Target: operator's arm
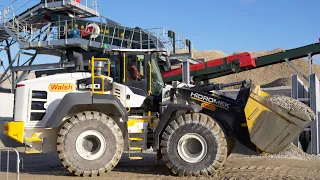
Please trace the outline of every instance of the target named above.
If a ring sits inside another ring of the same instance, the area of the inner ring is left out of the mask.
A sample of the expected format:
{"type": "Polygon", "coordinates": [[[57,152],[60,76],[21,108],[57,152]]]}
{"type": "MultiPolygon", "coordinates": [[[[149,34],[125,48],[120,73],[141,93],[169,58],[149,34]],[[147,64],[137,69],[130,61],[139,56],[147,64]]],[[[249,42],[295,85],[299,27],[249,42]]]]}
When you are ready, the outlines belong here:
{"type": "Polygon", "coordinates": [[[129,68],[128,70],[130,77],[131,80],[136,80],[136,75],[135,77],[134,69],[133,68],[129,68]]]}

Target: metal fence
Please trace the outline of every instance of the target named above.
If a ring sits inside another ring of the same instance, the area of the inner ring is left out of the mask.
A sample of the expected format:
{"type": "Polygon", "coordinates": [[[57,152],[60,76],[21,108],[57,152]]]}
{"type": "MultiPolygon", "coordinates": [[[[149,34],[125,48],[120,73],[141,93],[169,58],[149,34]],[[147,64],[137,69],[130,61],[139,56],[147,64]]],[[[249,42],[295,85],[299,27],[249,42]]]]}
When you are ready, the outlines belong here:
{"type": "Polygon", "coordinates": [[[16,154],[16,180],[19,180],[19,174],[20,162],[20,158],[19,154],[17,150],[13,148],[0,148],[0,172],[6,172],[6,176],[1,176],[1,179],[5,179],[3,178],[6,177],[6,180],[9,180],[10,164],[10,153],[12,153],[16,154]],[[4,161],[5,163],[5,168],[2,168],[2,165],[4,161]],[[4,169],[5,169],[5,171],[1,171],[4,169]],[[5,156],[6,154],[6,158],[5,156]]]}
{"type": "Polygon", "coordinates": [[[292,98],[293,98],[305,103],[307,105],[312,109],[316,116],[316,118],[313,123],[302,132],[297,138],[294,142],[294,144],[301,148],[305,151],[310,154],[314,154],[318,155],[320,152],[320,146],[319,139],[320,141],[319,132],[319,120],[320,102],[320,93],[319,80],[316,75],[317,74],[312,74],[308,77],[309,81],[309,85],[305,85],[302,80],[299,79],[297,75],[293,75],[292,78],[292,98]]]}

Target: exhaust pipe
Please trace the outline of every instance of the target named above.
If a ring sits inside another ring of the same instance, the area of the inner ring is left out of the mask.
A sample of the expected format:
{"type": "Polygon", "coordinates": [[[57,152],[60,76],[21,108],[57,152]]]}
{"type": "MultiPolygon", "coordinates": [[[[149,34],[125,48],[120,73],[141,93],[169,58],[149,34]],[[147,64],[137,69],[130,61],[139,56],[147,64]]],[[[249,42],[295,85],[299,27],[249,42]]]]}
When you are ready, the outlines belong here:
{"type": "Polygon", "coordinates": [[[74,61],[75,63],[74,70],[77,71],[83,71],[84,69],[84,65],[83,54],[75,51],[70,51],[72,52],[67,52],[67,54],[69,61],[70,62],[74,61]]]}

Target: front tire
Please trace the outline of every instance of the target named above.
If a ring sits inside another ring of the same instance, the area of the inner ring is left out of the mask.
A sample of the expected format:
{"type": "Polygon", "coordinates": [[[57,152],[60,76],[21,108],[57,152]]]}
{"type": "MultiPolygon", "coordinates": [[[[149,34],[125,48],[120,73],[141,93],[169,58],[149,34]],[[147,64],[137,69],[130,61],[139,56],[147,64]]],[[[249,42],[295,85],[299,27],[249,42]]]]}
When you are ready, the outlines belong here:
{"type": "Polygon", "coordinates": [[[205,114],[197,113],[183,115],[172,121],[166,128],[162,135],[161,144],[161,151],[163,159],[168,167],[174,174],[178,174],[180,176],[185,176],[214,175],[217,170],[223,165],[227,157],[227,140],[224,132],[218,123],[213,119],[205,114]]]}
{"type": "Polygon", "coordinates": [[[102,113],[92,111],[84,111],[86,112],[79,113],[75,115],[67,122],[61,128],[57,142],[57,147],[58,153],[63,165],[72,173],[78,176],[93,176],[102,175],[111,170],[117,165],[122,155],[124,142],[121,130],[115,121],[110,117],[102,113]]]}

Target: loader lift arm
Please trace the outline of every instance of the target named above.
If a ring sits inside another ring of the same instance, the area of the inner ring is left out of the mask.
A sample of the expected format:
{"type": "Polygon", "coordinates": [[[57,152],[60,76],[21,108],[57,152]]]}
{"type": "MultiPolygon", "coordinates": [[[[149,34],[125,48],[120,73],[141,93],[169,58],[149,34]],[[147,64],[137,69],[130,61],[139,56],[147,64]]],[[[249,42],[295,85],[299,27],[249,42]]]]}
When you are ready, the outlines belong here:
{"type": "MultiPolygon", "coordinates": [[[[316,43],[288,50],[286,50],[276,53],[264,56],[254,58],[250,53],[246,52],[237,54],[222,58],[199,63],[198,64],[190,65],[190,76],[194,78],[195,81],[201,81],[241,72],[262,67],[276,64],[301,58],[315,55],[320,54],[320,43],[316,43]]],[[[163,77],[165,84],[173,81],[182,81],[182,68],[178,68],[173,70],[162,72],[163,77]]]]}

